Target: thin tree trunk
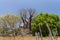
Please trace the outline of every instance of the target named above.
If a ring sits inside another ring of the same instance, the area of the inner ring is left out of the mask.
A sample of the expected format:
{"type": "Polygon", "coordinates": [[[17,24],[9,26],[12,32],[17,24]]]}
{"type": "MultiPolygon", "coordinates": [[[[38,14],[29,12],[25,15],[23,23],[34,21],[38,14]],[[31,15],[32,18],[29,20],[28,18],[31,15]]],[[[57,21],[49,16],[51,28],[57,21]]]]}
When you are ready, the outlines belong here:
{"type": "Polygon", "coordinates": [[[52,34],[51,30],[48,25],[47,23],[46,25],[48,29],[49,33],[49,35],[51,40],[54,40],[52,34]]]}
{"type": "Polygon", "coordinates": [[[13,33],[14,40],[15,40],[15,29],[13,33]]]}
{"type": "Polygon", "coordinates": [[[54,32],[53,30],[53,35],[55,40],[57,40],[57,34],[58,36],[57,29],[56,27],[54,32]]]}
{"type": "Polygon", "coordinates": [[[42,33],[42,31],[39,23],[39,28],[41,40],[43,40],[42,33]]]}

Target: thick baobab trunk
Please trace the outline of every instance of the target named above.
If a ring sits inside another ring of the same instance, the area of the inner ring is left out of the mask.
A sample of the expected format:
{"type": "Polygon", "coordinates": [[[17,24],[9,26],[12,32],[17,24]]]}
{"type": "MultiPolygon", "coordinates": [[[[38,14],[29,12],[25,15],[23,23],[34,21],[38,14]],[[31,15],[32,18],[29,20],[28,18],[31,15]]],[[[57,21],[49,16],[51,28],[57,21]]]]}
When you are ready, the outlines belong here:
{"type": "Polygon", "coordinates": [[[28,22],[24,22],[23,28],[26,29],[28,26],[28,22]]]}
{"type": "Polygon", "coordinates": [[[47,27],[49,32],[49,36],[51,40],[54,40],[52,34],[51,30],[48,25],[47,23],[46,25],[47,27]]]}
{"type": "Polygon", "coordinates": [[[28,27],[31,32],[31,26],[32,16],[30,15],[28,22],[28,27]]]}

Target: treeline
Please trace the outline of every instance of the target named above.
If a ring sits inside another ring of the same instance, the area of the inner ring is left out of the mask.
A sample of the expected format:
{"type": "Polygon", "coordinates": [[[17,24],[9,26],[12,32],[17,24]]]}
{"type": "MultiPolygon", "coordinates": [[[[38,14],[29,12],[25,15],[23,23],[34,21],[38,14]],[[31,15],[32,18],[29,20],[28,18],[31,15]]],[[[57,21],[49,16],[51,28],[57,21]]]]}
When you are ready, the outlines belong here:
{"type": "Polygon", "coordinates": [[[59,16],[55,14],[51,14],[45,13],[42,12],[37,15],[35,15],[36,13],[37,12],[33,9],[26,9],[28,10],[24,9],[20,11],[20,16],[16,15],[14,15],[8,14],[1,17],[0,18],[0,35],[2,36],[6,36],[13,35],[14,36],[15,35],[16,36],[21,34],[21,29],[25,29],[24,30],[28,29],[28,33],[32,33],[30,34],[35,35],[36,31],[38,34],[38,31],[41,35],[45,36],[49,36],[50,32],[53,36],[54,35],[60,36],[60,20],[59,16]],[[22,25],[24,26],[21,26],[22,25]]]}

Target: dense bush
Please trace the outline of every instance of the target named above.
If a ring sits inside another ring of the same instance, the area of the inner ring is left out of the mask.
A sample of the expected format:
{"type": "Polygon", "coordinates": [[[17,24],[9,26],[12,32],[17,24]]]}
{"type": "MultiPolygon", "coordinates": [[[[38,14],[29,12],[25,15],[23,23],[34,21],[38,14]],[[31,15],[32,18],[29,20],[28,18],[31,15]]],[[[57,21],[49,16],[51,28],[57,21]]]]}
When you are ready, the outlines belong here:
{"type": "Polygon", "coordinates": [[[59,30],[56,31],[58,31],[58,35],[60,35],[60,31],[59,33],[60,29],[60,26],[58,25],[59,23],[57,22],[60,22],[59,20],[59,16],[55,14],[42,13],[42,12],[39,14],[34,18],[33,19],[32,26],[31,30],[32,28],[32,34],[34,35],[35,32],[39,32],[39,25],[40,23],[40,27],[42,31],[42,35],[44,36],[48,36],[49,34],[49,32],[46,26],[46,24],[47,22],[52,32],[53,35],[53,32],[57,32],[55,31],[54,30],[55,28],[59,30]],[[45,22],[46,22],[46,23],[45,24],[45,22]]]}

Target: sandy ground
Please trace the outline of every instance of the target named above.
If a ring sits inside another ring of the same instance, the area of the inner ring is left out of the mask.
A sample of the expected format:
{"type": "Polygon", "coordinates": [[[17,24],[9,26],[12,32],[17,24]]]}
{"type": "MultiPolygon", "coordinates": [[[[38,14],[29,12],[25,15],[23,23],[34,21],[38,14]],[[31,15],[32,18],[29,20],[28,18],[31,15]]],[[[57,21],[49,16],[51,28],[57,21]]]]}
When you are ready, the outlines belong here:
{"type": "MultiPolygon", "coordinates": [[[[0,40],[36,40],[36,37],[32,36],[16,36],[15,38],[13,37],[0,37],[0,40]]],[[[43,37],[43,40],[50,40],[49,37],[43,37]]],[[[57,40],[60,40],[60,37],[57,37],[57,40]]],[[[40,40],[40,38],[38,39],[40,40]]],[[[55,40],[55,39],[54,38],[54,40],[55,40]]]]}

